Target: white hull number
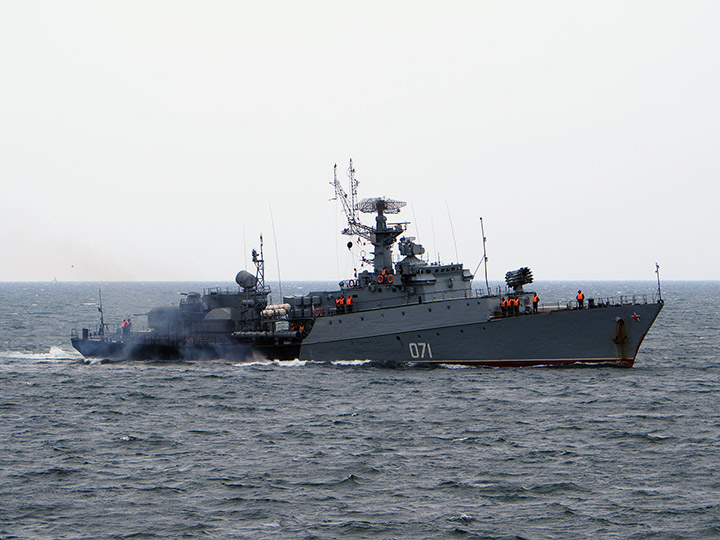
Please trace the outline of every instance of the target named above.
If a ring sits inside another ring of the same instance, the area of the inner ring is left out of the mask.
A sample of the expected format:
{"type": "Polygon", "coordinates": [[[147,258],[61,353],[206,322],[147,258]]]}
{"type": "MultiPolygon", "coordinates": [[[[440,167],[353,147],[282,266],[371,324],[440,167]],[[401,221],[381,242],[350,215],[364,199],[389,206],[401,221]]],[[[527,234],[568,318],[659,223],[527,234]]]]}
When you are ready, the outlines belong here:
{"type": "Polygon", "coordinates": [[[409,345],[409,350],[411,358],[416,359],[432,358],[432,352],[430,344],[431,343],[421,342],[416,343],[412,342],[409,345]]]}

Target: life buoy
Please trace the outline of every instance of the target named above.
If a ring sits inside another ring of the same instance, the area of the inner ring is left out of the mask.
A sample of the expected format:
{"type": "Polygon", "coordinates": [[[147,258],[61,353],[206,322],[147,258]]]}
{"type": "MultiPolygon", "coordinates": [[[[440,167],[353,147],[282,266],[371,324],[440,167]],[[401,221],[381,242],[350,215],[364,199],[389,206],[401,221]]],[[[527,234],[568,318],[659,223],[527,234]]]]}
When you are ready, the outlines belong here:
{"type": "Polygon", "coordinates": [[[384,282],[385,276],[381,274],[377,276],[377,281],[380,285],[381,284],[384,282]]]}
{"type": "Polygon", "coordinates": [[[354,288],[355,286],[355,281],[353,280],[349,280],[348,283],[348,287],[350,288],[354,288]]]}
{"type": "Polygon", "coordinates": [[[392,274],[388,274],[386,277],[387,283],[392,284],[394,279],[392,274]]]}
{"type": "Polygon", "coordinates": [[[321,316],[323,315],[323,311],[322,308],[318,308],[320,307],[316,308],[315,308],[314,312],[315,316],[321,316]]]}

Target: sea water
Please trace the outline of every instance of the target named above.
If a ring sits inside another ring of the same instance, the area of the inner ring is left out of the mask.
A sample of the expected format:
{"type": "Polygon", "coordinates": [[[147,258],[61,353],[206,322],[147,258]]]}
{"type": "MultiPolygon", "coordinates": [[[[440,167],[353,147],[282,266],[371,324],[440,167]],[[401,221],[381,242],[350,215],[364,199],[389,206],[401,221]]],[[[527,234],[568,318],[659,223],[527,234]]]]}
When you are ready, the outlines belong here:
{"type": "MultiPolygon", "coordinates": [[[[362,361],[321,364],[260,360],[246,365],[230,362],[87,362],[70,348],[70,330],[98,325],[98,290],[102,289],[105,322],[116,323],[129,316],[138,328],[150,306],[177,303],[181,293],[216,284],[172,283],[0,283],[0,539],[304,538],[621,539],[720,538],[720,409],[720,337],[719,282],[664,282],[665,306],[642,346],[634,368],[421,368],[410,365],[393,370],[362,361]]],[[[559,282],[536,285],[543,302],[566,303],[582,287],[587,297],[654,293],[657,283],[559,282]]],[[[327,284],[284,283],[284,295],[324,288],[327,284]]]]}

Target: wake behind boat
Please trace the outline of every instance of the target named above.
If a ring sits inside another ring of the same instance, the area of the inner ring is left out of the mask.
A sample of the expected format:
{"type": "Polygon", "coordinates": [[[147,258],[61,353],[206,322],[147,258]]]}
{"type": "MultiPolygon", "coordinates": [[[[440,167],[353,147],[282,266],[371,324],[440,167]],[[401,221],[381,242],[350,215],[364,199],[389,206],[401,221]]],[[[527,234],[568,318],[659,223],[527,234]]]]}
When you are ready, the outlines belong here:
{"type": "Polygon", "coordinates": [[[335,172],[333,184],[349,224],[342,234],[367,240],[374,247],[369,268],[339,283],[339,289],[284,297],[281,304],[270,304],[270,288],[265,284],[263,247],[252,252],[256,272],[240,271],[236,277],[237,289],[214,288],[186,295],[178,305],[153,308],[148,314],[148,330],[111,332],[102,320],[97,332],[86,328],[70,337],[74,347],[86,357],[130,359],[205,359],[222,358],[250,362],[260,357],[283,360],[297,359],[324,362],[343,360],[370,360],[391,366],[409,362],[424,364],[459,364],[495,367],[576,364],[597,364],[632,367],[643,340],[663,306],[659,285],[656,298],[630,297],[585,300],[579,291],[578,300],[563,306],[539,306],[532,291],[523,290],[534,281],[530,269],[524,268],[506,273],[506,290],[495,293],[472,289],[474,275],[461,264],[430,263],[422,257],[426,251],[414,238],[404,236],[408,223],[387,223],[387,216],[399,213],[406,203],[381,197],[357,201],[357,182],[350,161],[350,195],[343,190],[335,172]],[[362,223],[360,213],[375,214],[374,226],[362,223]],[[394,259],[393,248],[397,243],[399,256],[394,259]]]}

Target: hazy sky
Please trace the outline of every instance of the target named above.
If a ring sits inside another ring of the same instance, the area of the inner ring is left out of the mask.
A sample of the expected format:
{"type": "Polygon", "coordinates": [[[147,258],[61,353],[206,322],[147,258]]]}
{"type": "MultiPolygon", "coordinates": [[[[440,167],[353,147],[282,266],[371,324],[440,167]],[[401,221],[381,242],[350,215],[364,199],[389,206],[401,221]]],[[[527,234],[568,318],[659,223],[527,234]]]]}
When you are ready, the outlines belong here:
{"type": "Polygon", "coordinates": [[[653,279],[656,260],[664,279],[719,279],[720,123],[720,1],[339,2],[23,1],[0,1],[0,280],[232,280],[263,233],[268,279],[277,279],[278,257],[282,280],[348,278],[354,263],[339,230],[345,225],[330,184],[334,162],[344,182],[348,159],[353,157],[362,197],[385,196],[409,202],[397,219],[417,222],[407,231],[444,262],[460,259],[473,271],[483,254],[479,218],[483,215],[488,243],[490,279],[501,279],[507,270],[530,265],[537,279],[653,279]]]}

